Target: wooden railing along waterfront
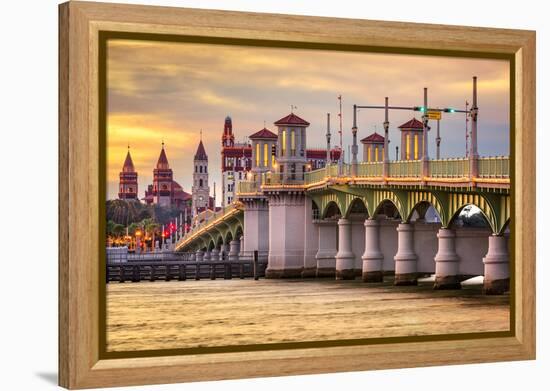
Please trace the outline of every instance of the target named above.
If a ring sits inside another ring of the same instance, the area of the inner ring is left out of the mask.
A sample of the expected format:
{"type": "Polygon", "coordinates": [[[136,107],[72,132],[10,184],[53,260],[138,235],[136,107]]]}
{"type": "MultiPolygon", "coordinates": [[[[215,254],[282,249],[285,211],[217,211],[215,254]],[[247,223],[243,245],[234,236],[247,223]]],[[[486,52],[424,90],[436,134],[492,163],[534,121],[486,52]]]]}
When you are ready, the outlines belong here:
{"type": "Polygon", "coordinates": [[[238,261],[221,260],[217,261],[189,261],[181,254],[173,253],[172,260],[146,260],[106,263],[106,282],[133,282],[162,280],[167,281],[174,280],[183,281],[188,280],[213,279],[252,278],[257,279],[265,276],[265,271],[267,267],[267,254],[255,252],[243,254],[238,261]]]}

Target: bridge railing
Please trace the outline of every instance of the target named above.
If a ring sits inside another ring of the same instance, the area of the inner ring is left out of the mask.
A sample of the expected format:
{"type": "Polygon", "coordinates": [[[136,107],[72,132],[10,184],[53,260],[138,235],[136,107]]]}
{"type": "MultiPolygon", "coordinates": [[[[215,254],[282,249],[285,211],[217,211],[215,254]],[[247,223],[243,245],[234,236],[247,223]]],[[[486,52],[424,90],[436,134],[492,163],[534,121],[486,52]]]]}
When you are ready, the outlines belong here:
{"type": "Polygon", "coordinates": [[[429,176],[436,178],[459,178],[468,177],[470,172],[470,161],[466,158],[449,158],[451,159],[429,160],[429,176]]]}
{"type": "Polygon", "coordinates": [[[262,185],[267,185],[300,184],[304,184],[305,173],[302,174],[298,173],[293,174],[288,172],[287,177],[288,178],[284,178],[283,173],[278,173],[268,172],[263,174],[262,175],[262,185]]]}
{"type": "Polygon", "coordinates": [[[510,160],[508,156],[500,156],[496,157],[483,157],[479,158],[478,163],[478,176],[482,178],[508,178],[510,175],[510,160]]]}
{"type": "Polygon", "coordinates": [[[357,177],[381,177],[383,174],[383,162],[362,162],[358,164],[357,171],[357,177]]]}
{"type": "Polygon", "coordinates": [[[405,177],[410,178],[417,177],[421,177],[422,171],[422,162],[419,160],[404,160],[400,161],[393,161],[389,163],[389,177],[401,178],[405,177]]]}
{"type": "Polygon", "coordinates": [[[260,191],[260,187],[258,181],[254,180],[243,180],[238,183],[237,193],[246,193],[244,194],[252,193],[256,193],[260,191]]]}
{"type": "MultiPolygon", "coordinates": [[[[184,240],[188,236],[193,234],[211,223],[211,222],[224,216],[228,213],[237,208],[233,203],[229,205],[222,208],[218,211],[204,215],[204,219],[190,229],[183,238],[184,240]]],[[[199,215],[199,219],[200,217],[202,215],[199,215]]]]}
{"type": "MultiPolygon", "coordinates": [[[[322,168],[313,171],[307,172],[305,174],[305,184],[310,184],[314,183],[321,182],[325,179],[327,175],[327,171],[326,168],[322,168]]],[[[332,165],[329,169],[329,171],[332,167],[332,165]]]]}

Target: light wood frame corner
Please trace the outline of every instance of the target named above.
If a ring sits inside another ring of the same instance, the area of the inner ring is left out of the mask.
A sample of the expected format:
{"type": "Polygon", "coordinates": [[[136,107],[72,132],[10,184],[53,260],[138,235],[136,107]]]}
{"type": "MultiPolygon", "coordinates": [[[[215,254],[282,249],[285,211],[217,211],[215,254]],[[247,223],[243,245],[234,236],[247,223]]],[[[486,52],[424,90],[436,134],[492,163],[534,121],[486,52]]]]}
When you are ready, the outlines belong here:
{"type": "Polygon", "coordinates": [[[374,369],[531,359],[535,358],[535,33],[531,31],[312,17],[82,2],[71,2],[59,5],[59,328],[59,384],[69,389],[299,374],[306,374],[374,369]],[[507,55],[513,60],[514,100],[512,148],[515,152],[512,171],[515,179],[512,191],[514,206],[515,240],[513,246],[515,261],[512,273],[515,304],[513,337],[454,340],[298,349],[161,357],[101,359],[99,349],[99,311],[98,290],[101,282],[98,263],[100,247],[98,213],[99,165],[98,68],[98,40],[100,31],[115,31],[254,40],[265,42],[285,42],[369,47],[375,50],[434,51],[443,49],[472,55],[486,53],[507,55]]]}

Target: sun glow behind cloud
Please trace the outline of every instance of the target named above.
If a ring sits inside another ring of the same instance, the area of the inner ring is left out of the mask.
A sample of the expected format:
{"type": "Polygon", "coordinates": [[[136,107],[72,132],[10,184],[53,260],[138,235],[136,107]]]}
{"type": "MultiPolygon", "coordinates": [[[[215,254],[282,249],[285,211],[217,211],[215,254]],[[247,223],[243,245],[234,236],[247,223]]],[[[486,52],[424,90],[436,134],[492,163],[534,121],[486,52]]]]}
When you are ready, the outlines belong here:
{"type": "MultiPolygon", "coordinates": [[[[162,140],[166,143],[166,152],[176,180],[189,192],[192,178],[192,161],[198,142],[201,128],[210,166],[210,186],[215,181],[219,196],[221,180],[220,143],[225,115],[231,115],[237,140],[241,141],[265,125],[274,131],[273,122],[289,113],[291,104],[298,106],[297,114],[312,123],[308,130],[308,147],[323,147],[327,111],[333,115],[333,130],[337,128],[338,94],[343,96],[343,110],[344,148],[351,143],[351,108],[353,104],[383,104],[384,96],[389,96],[390,104],[412,106],[422,104],[422,87],[429,87],[429,102],[431,107],[464,107],[465,100],[471,100],[471,77],[476,74],[479,79],[479,150],[482,155],[509,154],[509,67],[506,61],[312,50],[121,40],[113,40],[108,42],[108,122],[107,126],[108,184],[108,198],[116,198],[118,179],[129,143],[134,163],[139,174],[139,194],[141,198],[147,184],[152,183],[152,171],[157,161],[162,140]]],[[[441,124],[442,157],[464,156],[464,115],[445,116],[441,124]]],[[[359,139],[375,131],[382,132],[383,112],[362,110],[358,113],[359,139]]],[[[396,112],[390,113],[390,134],[392,157],[399,137],[396,127],[412,117],[413,112],[396,112]]],[[[435,132],[430,132],[430,155],[435,156],[435,132]]]]}

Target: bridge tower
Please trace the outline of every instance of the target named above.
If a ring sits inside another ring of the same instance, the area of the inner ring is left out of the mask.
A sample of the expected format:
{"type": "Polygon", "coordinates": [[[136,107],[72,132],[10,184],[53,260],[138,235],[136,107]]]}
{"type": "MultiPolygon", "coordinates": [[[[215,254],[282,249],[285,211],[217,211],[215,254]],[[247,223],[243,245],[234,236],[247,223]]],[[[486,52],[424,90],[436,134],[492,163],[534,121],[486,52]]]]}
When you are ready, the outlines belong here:
{"type": "Polygon", "coordinates": [[[266,128],[264,128],[248,137],[252,143],[252,166],[251,170],[254,178],[258,183],[261,181],[261,174],[272,170],[275,162],[275,157],[272,152],[278,140],[278,136],[266,128]]]}
{"type": "Polygon", "coordinates": [[[278,136],[277,161],[279,174],[284,182],[291,181],[303,181],[305,171],[307,162],[306,149],[306,129],[310,124],[292,112],[274,123],[278,129],[278,136]]]}
{"type": "MultiPolygon", "coordinates": [[[[263,194],[258,193],[256,194],[248,194],[244,196],[239,196],[239,200],[243,203],[245,211],[244,216],[244,241],[241,249],[244,254],[249,254],[258,249],[261,258],[265,256],[269,248],[269,211],[267,199],[263,194]]],[[[274,158],[272,151],[277,142],[277,135],[264,127],[264,128],[250,136],[252,153],[252,163],[251,168],[252,176],[252,180],[256,181],[257,185],[261,185],[261,178],[262,174],[271,170],[274,163],[274,158]]]]}
{"type": "Polygon", "coordinates": [[[413,118],[397,128],[401,130],[401,160],[419,160],[422,158],[423,144],[423,123],[415,118],[413,118]]]}
{"type": "Polygon", "coordinates": [[[128,145],[128,150],[124,164],[122,170],[119,175],[119,199],[137,199],[138,187],[138,180],[137,182],[138,175],[135,170],[133,162],[130,153],[130,148],[128,145]]]}
{"type": "Polygon", "coordinates": [[[210,191],[208,183],[208,158],[202,140],[202,131],[201,133],[201,138],[194,159],[193,183],[192,188],[192,212],[194,217],[200,212],[207,209],[209,205],[209,197],[210,191]]]}
{"type": "Polygon", "coordinates": [[[303,183],[307,163],[306,148],[306,130],[310,123],[292,113],[273,123],[278,127],[278,139],[276,163],[273,174],[274,179],[269,186],[263,186],[263,193],[268,197],[269,213],[269,242],[268,265],[266,272],[266,278],[300,278],[304,269],[304,252],[305,234],[304,223],[312,225],[311,217],[306,220],[306,198],[303,189],[299,186],[295,186],[303,183]]]}

